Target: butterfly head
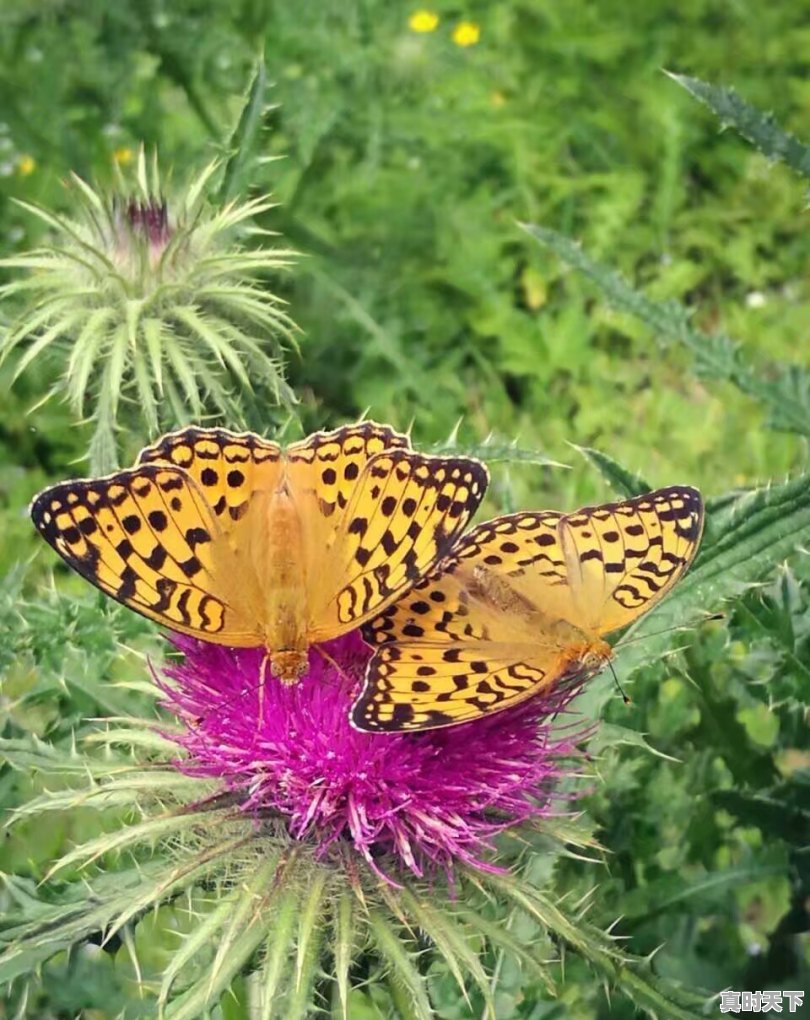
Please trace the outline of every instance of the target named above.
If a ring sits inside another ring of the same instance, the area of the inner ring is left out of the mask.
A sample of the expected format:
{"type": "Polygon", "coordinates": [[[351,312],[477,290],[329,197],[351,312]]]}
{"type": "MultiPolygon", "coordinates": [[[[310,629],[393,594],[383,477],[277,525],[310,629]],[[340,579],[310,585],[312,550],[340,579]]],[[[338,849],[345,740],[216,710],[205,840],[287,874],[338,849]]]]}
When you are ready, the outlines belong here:
{"type": "Polygon", "coordinates": [[[308,671],[309,665],[308,652],[299,650],[283,650],[269,653],[270,668],[273,675],[285,685],[290,686],[294,684],[308,671]]]}
{"type": "Polygon", "coordinates": [[[602,669],[612,657],[613,653],[610,645],[595,635],[580,635],[579,640],[573,641],[564,648],[563,655],[564,664],[563,673],[583,673],[592,674],[602,669]]]}

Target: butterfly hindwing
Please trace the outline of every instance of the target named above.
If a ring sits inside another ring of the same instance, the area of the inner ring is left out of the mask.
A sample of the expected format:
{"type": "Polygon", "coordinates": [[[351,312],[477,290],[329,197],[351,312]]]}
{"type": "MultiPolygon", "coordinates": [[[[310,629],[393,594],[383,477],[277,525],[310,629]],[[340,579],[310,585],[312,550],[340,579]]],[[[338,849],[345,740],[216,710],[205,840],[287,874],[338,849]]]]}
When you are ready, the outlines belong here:
{"type": "Polygon", "coordinates": [[[546,607],[549,621],[567,619],[573,612],[563,552],[558,533],[562,515],[554,512],[524,512],[501,517],[478,525],[460,539],[432,576],[422,579],[403,597],[363,627],[364,638],[373,646],[407,638],[449,643],[454,641],[493,640],[497,633],[506,641],[519,641],[530,617],[537,615],[538,608],[533,597],[542,588],[542,603],[546,607]],[[521,589],[529,586],[530,593],[522,594],[521,589]]]}
{"type": "Polygon", "coordinates": [[[517,704],[538,693],[560,687],[569,679],[581,679],[581,670],[571,671],[567,660],[557,647],[536,642],[532,646],[470,641],[446,644],[388,644],[379,649],[370,663],[364,690],[352,707],[352,723],[362,731],[387,732],[432,729],[467,722],[517,704]]]}
{"type": "Polygon", "coordinates": [[[222,644],[256,643],[249,622],[242,620],[219,596],[210,550],[218,531],[217,522],[195,483],[181,470],[158,462],[125,470],[104,479],[71,481],[48,488],[37,496],[31,506],[31,516],[40,533],[73,569],[116,600],[167,627],[222,644]]]}
{"type": "Polygon", "coordinates": [[[366,684],[351,713],[354,724],[363,730],[426,729],[472,719],[520,702],[535,693],[557,687],[567,677],[592,673],[609,657],[609,649],[599,637],[638,618],[667,593],[687,569],[698,547],[703,517],[701,495],[688,487],[673,487],[621,502],[586,508],[569,515],[546,512],[524,512],[497,518],[472,529],[433,573],[363,627],[364,638],[378,648],[368,668],[366,684]]]}

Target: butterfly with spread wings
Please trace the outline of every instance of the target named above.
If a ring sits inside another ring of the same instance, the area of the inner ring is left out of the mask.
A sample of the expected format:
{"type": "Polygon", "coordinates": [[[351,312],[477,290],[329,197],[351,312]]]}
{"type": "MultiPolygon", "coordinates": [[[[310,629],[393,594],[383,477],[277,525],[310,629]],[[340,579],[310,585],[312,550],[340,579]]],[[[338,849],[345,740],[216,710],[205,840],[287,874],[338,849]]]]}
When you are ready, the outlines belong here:
{"type": "Polygon", "coordinates": [[[363,422],[312,435],[285,448],[254,434],[190,427],[166,436],[143,451],[134,467],[100,479],[68,481],[43,490],[31,503],[31,516],[40,533],[73,569],[114,599],[169,628],[219,645],[266,648],[273,675],[290,684],[307,670],[309,647],[334,638],[371,619],[427,573],[448,553],[482,500],[489,479],[485,466],[470,458],[421,455],[410,449],[408,439],[388,426],[363,422]]]}
{"type": "Polygon", "coordinates": [[[703,506],[699,492],[689,487],[669,487],[621,502],[584,508],[573,513],[523,512],[496,518],[469,531],[433,573],[363,627],[364,638],[377,649],[367,669],[365,685],[351,712],[353,726],[368,732],[420,731],[462,723],[505,709],[556,686],[567,677],[597,672],[612,655],[604,636],[638,619],[669,591],[691,564],[702,534],[703,506]]]}

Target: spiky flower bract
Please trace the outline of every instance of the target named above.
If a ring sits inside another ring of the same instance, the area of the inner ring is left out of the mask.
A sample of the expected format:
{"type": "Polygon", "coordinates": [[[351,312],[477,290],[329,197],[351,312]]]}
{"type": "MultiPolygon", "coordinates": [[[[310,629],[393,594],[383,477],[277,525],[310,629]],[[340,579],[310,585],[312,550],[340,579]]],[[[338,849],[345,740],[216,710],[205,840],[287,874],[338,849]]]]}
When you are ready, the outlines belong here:
{"type": "Polygon", "coordinates": [[[15,370],[18,375],[35,359],[49,352],[57,355],[60,376],[56,388],[65,391],[75,415],[89,414],[96,422],[89,455],[92,473],[106,473],[118,465],[116,431],[124,404],[129,418],[150,434],[214,413],[239,421],[242,412],[234,393],[259,390],[269,402],[292,404],[295,399],[283,379],[282,342],[293,337],[294,325],[283,309],[283,302],[262,284],[262,276],[290,265],[292,252],[266,245],[244,246],[245,238],[272,236],[254,223],[274,205],[268,195],[219,205],[211,196],[220,168],[214,161],[184,188],[164,189],[156,158],[148,163],[142,151],[128,176],[117,166],[118,185],[108,194],[72,176],[73,212],[64,216],[27,203],[21,203],[49,229],[49,239],[34,250],[5,259],[0,265],[28,274],[0,288],[0,299],[20,305],[0,344],[1,356],[27,344],[15,370]]]}
{"type": "Polygon", "coordinates": [[[572,735],[552,737],[548,717],[564,709],[572,688],[528,701],[514,710],[467,725],[419,734],[370,735],[351,728],[348,717],[352,699],[359,689],[371,651],[355,633],[310,651],[310,671],[299,683],[288,687],[272,680],[260,684],[261,650],[231,650],[182,637],[175,642],[186,655],[183,665],[168,670],[169,684],[164,686],[169,708],[187,722],[187,731],[178,741],[188,755],[178,764],[188,774],[218,779],[227,791],[236,795],[241,808],[258,819],[269,815],[282,822],[294,839],[307,841],[325,858],[337,843],[347,843],[374,869],[391,876],[405,868],[420,876],[463,863],[491,870],[492,839],[506,828],[549,815],[554,781],[569,768],[577,750],[572,735]]]}

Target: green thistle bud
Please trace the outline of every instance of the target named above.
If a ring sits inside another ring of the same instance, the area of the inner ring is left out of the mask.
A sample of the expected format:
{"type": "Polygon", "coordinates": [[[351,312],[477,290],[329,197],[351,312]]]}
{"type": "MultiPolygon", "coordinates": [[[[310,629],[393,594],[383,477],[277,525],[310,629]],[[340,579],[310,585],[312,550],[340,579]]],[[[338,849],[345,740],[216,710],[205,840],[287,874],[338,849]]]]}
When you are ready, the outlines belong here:
{"type": "Polygon", "coordinates": [[[57,355],[60,375],[55,390],[65,393],[76,416],[89,415],[96,423],[89,454],[92,473],[104,473],[118,466],[116,430],[122,420],[151,434],[206,416],[224,416],[232,423],[243,420],[237,394],[260,390],[263,399],[290,406],[295,398],[283,379],[282,347],[295,333],[281,299],[259,283],[263,274],[289,266],[293,252],[265,246],[243,247],[242,238],[273,236],[255,226],[254,219],[274,207],[268,195],[216,207],[209,199],[209,187],[219,171],[217,162],[209,164],[183,192],[164,199],[156,159],[149,166],[141,150],[132,181],[119,176],[117,192],[107,196],[74,175],[75,209],[69,218],[27,203],[20,203],[50,229],[50,239],[37,249],[0,261],[0,265],[28,273],[0,289],[0,298],[18,301],[17,313],[0,339],[0,358],[24,346],[14,377],[44,354],[57,355]]]}

